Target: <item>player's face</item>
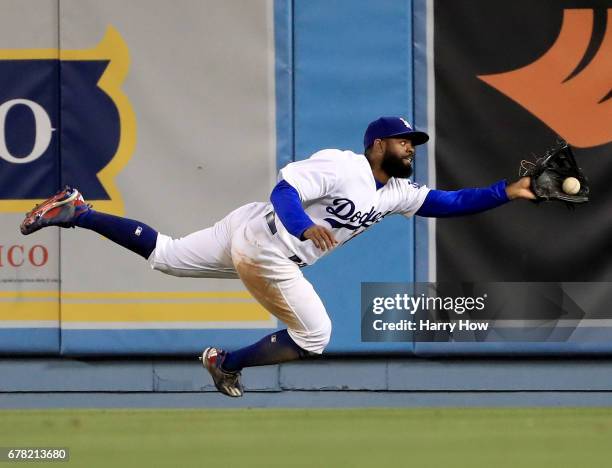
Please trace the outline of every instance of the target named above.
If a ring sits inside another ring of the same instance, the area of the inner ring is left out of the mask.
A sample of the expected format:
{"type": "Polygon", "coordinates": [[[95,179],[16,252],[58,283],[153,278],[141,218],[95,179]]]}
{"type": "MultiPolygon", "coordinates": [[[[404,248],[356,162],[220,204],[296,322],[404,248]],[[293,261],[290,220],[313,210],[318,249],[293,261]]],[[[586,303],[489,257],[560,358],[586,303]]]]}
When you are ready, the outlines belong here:
{"type": "Polygon", "coordinates": [[[412,163],[415,155],[415,151],[414,147],[409,139],[401,138],[385,138],[382,143],[384,146],[381,167],[389,177],[404,178],[408,178],[413,174],[412,163]]]}

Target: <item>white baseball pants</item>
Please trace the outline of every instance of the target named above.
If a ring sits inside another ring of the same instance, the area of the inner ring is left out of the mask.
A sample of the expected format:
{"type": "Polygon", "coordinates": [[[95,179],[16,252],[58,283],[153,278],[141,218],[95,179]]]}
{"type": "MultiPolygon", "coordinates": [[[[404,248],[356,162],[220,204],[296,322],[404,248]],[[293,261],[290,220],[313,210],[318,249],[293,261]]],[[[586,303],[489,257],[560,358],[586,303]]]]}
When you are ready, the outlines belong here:
{"type": "Polygon", "coordinates": [[[149,259],[152,268],[174,276],[224,278],[240,278],[254,298],[272,314],[287,325],[289,335],[303,349],[320,355],[330,340],[331,323],[323,304],[310,282],[304,277],[297,264],[288,258],[292,255],[269,229],[264,216],[273,209],[269,203],[251,203],[235,210],[213,226],[175,240],[163,234],[158,235],[156,247],[149,259]]]}

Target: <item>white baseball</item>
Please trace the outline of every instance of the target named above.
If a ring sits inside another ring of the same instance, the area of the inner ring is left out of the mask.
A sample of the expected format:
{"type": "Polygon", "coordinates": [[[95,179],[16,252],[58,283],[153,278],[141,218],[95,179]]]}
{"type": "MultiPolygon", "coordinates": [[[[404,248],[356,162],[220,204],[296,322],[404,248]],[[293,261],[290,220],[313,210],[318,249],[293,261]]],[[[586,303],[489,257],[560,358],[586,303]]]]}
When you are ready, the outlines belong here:
{"type": "Polygon", "coordinates": [[[569,177],[564,180],[562,185],[562,189],[565,193],[569,195],[573,195],[577,194],[580,190],[581,186],[579,180],[574,177],[569,177]]]}

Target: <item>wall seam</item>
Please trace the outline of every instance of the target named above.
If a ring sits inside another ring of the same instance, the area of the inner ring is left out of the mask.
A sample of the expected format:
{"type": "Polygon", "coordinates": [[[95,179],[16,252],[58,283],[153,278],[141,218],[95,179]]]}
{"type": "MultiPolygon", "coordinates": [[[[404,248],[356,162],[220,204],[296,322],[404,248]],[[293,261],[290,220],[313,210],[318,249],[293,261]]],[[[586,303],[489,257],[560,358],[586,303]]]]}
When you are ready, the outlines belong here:
{"type": "Polygon", "coordinates": [[[290,37],[291,42],[290,67],[289,66],[291,79],[290,81],[291,91],[291,146],[292,152],[291,157],[291,161],[296,161],[296,130],[295,132],[296,123],[295,100],[296,102],[295,91],[295,77],[296,73],[295,58],[295,0],[290,0],[290,17],[291,33],[290,37]]]}
{"type": "MultiPolygon", "coordinates": [[[[58,100],[58,118],[56,131],[58,142],[57,141],[58,155],[58,189],[62,184],[62,175],[63,171],[62,164],[63,157],[62,156],[62,78],[61,19],[61,0],[57,0],[57,40],[58,62],[57,71],[58,69],[57,84],[58,88],[57,92],[58,100]]],[[[62,292],[63,288],[62,281],[62,231],[58,228],[58,288],[59,296],[58,298],[59,312],[58,322],[59,326],[58,334],[59,342],[59,347],[58,354],[61,355],[63,354],[62,299],[62,292]]]]}

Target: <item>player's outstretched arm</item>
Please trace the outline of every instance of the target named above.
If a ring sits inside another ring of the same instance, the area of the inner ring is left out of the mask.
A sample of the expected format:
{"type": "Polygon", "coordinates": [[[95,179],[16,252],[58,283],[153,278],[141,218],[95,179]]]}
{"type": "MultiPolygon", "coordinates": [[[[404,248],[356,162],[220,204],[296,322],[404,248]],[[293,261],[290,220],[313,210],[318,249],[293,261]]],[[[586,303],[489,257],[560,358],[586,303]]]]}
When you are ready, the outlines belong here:
{"type": "Polygon", "coordinates": [[[422,205],[415,215],[435,218],[462,216],[479,213],[498,207],[515,199],[534,199],[535,195],[531,191],[529,187],[529,178],[522,178],[515,182],[508,185],[504,179],[488,187],[482,188],[468,188],[455,191],[446,191],[433,189],[429,191],[422,205]]]}
{"type": "Polygon", "coordinates": [[[506,188],[506,193],[509,200],[521,199],[534,200],[537,198],[531,189],[531,181],[530,177],[522,177],[515,182],[507,185],[506,188]]]}

